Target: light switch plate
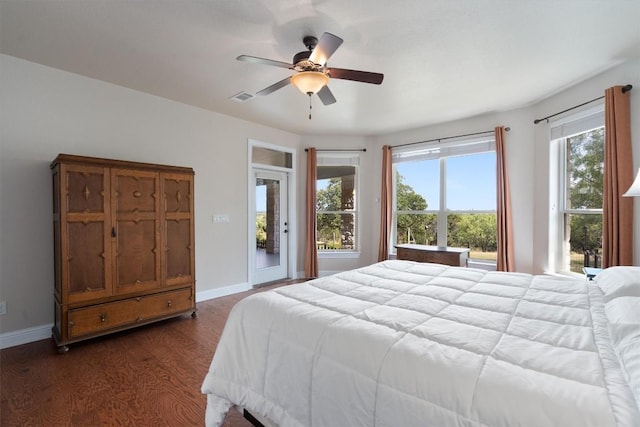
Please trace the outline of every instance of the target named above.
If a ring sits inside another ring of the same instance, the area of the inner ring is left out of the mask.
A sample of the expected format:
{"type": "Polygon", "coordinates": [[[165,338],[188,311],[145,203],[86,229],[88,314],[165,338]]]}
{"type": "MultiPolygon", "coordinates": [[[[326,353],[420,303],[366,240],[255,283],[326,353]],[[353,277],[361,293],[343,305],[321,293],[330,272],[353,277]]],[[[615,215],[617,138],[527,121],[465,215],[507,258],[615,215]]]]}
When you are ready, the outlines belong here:
{"type": "Polygon", "coordinates": [[[216,214],[212,215],[212,222],[215,223],[228,223],[229,221],[229,215],[225,214],[216,214]]]}

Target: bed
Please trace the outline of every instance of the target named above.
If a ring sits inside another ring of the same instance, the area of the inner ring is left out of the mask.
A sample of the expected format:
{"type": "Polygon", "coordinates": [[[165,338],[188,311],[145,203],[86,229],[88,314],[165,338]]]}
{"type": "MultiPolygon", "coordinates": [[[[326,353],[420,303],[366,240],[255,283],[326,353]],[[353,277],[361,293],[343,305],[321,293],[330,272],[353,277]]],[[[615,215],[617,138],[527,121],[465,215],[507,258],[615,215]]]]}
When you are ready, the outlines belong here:
{"type": "Polygon", "coordinates": [[[233,404],[282,427],[299,426],[640,426],[640,267],[617,267],[604,270],[592,281],[551,276],[496,272],[407,261],[390,260],[353,270],[252,295],[239,302],[231,311],[201,390],[207,395],[206,426],[218,426],[233,404]]]}

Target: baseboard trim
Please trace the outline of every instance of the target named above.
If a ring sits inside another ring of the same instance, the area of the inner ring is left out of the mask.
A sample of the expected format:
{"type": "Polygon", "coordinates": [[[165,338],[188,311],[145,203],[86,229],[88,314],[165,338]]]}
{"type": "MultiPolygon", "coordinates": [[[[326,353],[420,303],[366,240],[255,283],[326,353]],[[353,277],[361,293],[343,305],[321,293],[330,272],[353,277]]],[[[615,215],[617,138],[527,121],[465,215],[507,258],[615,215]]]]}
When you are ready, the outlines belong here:
{"type": "Polygon", "coordinates": [[[234,294],[247,291],[253,289],[247,282],[237,284],[208,290],[199,292],[196,293],[196,302],[200,302],[205,301],[211,299],[222,297],[234,294]]]}
{"type": "Polygon", "coordinates": [[[49,324],[0,334],[0,349],[3,349],[29,343],[49,338],[51,338],[53,324],[49,324]]]}

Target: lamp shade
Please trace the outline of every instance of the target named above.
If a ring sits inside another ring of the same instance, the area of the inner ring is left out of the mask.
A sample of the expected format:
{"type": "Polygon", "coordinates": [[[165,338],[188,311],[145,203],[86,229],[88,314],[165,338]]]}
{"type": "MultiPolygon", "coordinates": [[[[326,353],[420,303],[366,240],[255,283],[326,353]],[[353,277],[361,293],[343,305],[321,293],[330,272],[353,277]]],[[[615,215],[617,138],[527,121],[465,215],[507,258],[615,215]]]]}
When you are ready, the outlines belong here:
{"type": "Polygon", "coordinates": [[[639,169],[634,181],[630,187],[623,195],[625,197],[640,197],[640,169],[639,169]]]}
{"type": "Polygon", "coordinates": [[[291,83],[296,86],[299,90],[305,94],[315,94],[323,88],[329,81],[329,77],[323,73],[316,71],[302,71],[291,76],[291,83]]]}

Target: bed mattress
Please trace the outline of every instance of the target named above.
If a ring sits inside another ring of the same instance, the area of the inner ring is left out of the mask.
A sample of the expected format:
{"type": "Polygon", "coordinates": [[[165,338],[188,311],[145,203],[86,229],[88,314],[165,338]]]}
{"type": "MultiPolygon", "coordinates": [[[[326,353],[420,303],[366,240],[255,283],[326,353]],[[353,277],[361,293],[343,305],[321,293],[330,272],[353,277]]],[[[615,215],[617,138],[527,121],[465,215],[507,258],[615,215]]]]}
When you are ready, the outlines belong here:
{"type": "Polygon", "coordinates": [[[231,404],[241,406],[284,426],[640,426],[639,408],[611,343],[602,292],[593,282],[549,276],[508,273],[393,260],[253,295],[239,302],[230,314],[201,390],[207,395],[207,426],[219,425],[231,404]]]}

